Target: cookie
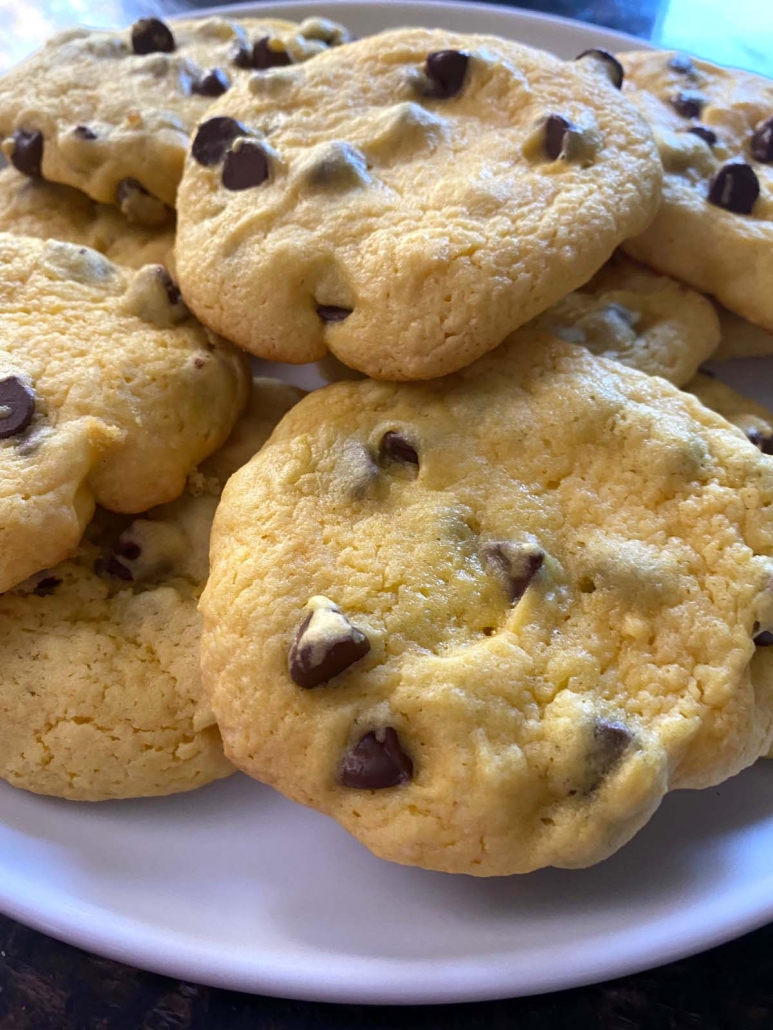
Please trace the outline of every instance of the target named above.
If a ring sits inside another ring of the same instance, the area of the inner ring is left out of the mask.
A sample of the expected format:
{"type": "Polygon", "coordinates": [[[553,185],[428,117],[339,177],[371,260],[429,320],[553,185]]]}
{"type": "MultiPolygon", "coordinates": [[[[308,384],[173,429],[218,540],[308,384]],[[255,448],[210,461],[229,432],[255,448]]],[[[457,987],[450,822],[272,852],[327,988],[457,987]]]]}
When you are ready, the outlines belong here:
{"type": "Polygon", "coordinates": [[[740,430],[764,454],[773,455],[773,413],[760,403],[742,395],[716,377],[705,374],[699,374],[684,388],[695,396],[707,407],[721,415],[740,430]]]}
{"type": "Polygon", "coordinates": [[[86,801],[167,794],[193,789],[234,772],[225,758],[213,715],[203,696],[198,659],[200,628],[197,602],[207,575],[210,525],[217,503],[213,462],[224,479],[263,444],[278,419],[298,398],[298,391],[271,380],[255,380],[250,407],[225,446],[209,462],[209,493],[185,494],[176,501],[132,522],[100,511],[75,556],[0,598],[0,777],[13,785],[39,793],[86,801]]]}
{"type": "Polygon", "coordinates": [[[773,275],[773,82],[758,75],[724,68],[678,53],[645,51],[619,54],[625,73],[623,93],[649,121],[655,133],[664,168],[663,203],[653,222],[642,234],[625,242],[624,249],[633,257],[712,296],[733,312],[773,332],[773,296],[769,285],[773,275]]]}
{"type": "Polygon", "coordinates": [[[204,683],[230,758],[238,767],[302,803],[330,814],[380,857],[434,869],[488,876],[591,864],[614,852],[647,821],[668,789],[714,785],[752,762],[768,747],[773,729],[773,685],[754,690],[748,673],[756,634],[773,629],[773,462],[739,437],[725,421],[667,383],[529,329],[532,339],[512,341],[457,375],[429,383],[341,382],[310,394],[285,417],[262,452],[232,477],[223,494],[213,527],[211,576],[202,598],[204,683]]]}
{"type": "Polygon", "coordinates": [[[0,231],[43,239],[57,239],[95,249],[116,263],[135,269],[156,262],[173,269],[174,226],[155,229],[130,224],[116,208],[96,203],[79,191],[66,186],[30,179],[10,168],[0,170],[0,231]]]}
{"type": "Polygon", "coordinates": [[[567,61],[496,37],[452,34],[441,30],[405,29],[374,36],[322,54],[301,67],[280,68],[242,81],[213,105],[195,133],[180,189],[177,258],[182,294],[203,322],[261,358],[297,363],[317,361],[330,351],[345,364],[374,377],[401,380],[432,378],[465,366],[596,272],[623,238],[644,229],[659,203],[660,165],[648,128],[592,60],[567,61]]]}
{"type": "Polygon", "coordinates": [[[719,312],[721,331],[720,343],[713,357],[716,360],[731,360],[740,358],[773,356],[773,334],[769,333],[757,326],[720,307],[719,312]]]}
{"type": "Polygon", "coordinates": [[[592,353],[618,361],[652,375],[658,375],[681,387],[693,377],[702,363],[715,351],[720,339],[720,325],[714,305],[699,293],[667,276],[658,275],[618,253],[584,286],[555,304],[536,320],[536,327],[550,332],[566,341],[587,347],[592,353]]]}
{"type": "Polygon", "coordinates": [[[154,226],[168,217],[165,205],[173,206],[189,135],[214,99],[251,72],[301,61],[347,38],[344,29],[324,19],[312,18],[299,25],[283,20],[209,18],[165,23],[156,18],[142,18],[124,31],[103,31],[75,28],[57,34],[40,50],[0,79],[0,135],[7,158],[24,174],[74,186],[97,201],[117,205],[135,221],[154,226]]]}
{"type": "Polygon", "coordinates": [[[133,271],[119,267],[94,250],[62,242],[0,234],[0,594],[42,568],[53,566],[73,552],[97,503],[116,512],[135,513],[174,499],[182,492],[189,471],[225,441],[246,400],[248,377],[243,357],[191,318],[168,271],[159,264],[133,271]]]}

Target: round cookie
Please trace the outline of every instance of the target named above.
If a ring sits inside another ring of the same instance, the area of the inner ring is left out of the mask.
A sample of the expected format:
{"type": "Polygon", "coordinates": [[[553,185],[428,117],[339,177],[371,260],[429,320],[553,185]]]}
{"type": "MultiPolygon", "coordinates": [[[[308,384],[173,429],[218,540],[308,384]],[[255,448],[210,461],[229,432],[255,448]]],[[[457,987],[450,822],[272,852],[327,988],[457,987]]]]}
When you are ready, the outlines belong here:
{"type": "Polygon", "coordinates": [[[78,188],[99,202],[118,205],[134,220],[154,226],[168,217],[164,204],[173,206],[189,135],[210,104],[240,78],[247,78],[253,71],[304,60],[347,37],[344,29],[324,19],[312,18],[300,25],[275,19],[230,19],[214,17],[165,23],[156,18],[144,18],[122,31],[97,31],[84,28],[67,29],[0,79],[0,136],[5,154],[20,172],[78,188]]]}
{"type": "Polygon", "coordinates": [[[732,360],[740,358],[773,356],[773,334],[769,333],[757,326],[720,307],[719,312],[721,331],[720,343],[712,358],[717,361],[732,360]]]}
{"type": "Polygon", "coordinates": [[[715,351],[720,339],[720,325],[715,308],[707,298],[667,276],[658,275],[618,253],[585,286],[557,302],[535,321],[535,327],[546,330],[566,341],[584,346],[594,354],[621,362],[648,374],[660,376],[681,387],[693,377],[702,363],[715,351]]]}
{"type": "Polygon", "coordinates": [[[754,690],[749,676],[755,634],[773,628],[773,462],[739,438],[723,419],[668,384],[529,329],[459,374],[429,383],[344,382],[310,394],[286,416],[263,451],[229,480],[213,528],[210,578],[202,599],[204,682],[230,758],[237,766],[294,799],[331,815],[381,858],[453,872],[500,876],[550,865],[578,868],[598,861],[620,847],[648,820],[667,790],[714,785],[752,762],[768,747],[773,731],[773,685],[754,690]]]}
{"type": "MultiPolygon", "coordinates": [[[[167,794],[193,789],[234,772],[224,756],[214,717],[203,696],[199,667],[200,621],[196,605],[208,570],[209,533],[219,487],[210,468],[207,483],[214,493],[187,494],[133,522],[101,512],[90,526],[76,556],[0,598],[0,779],[38,793],[88,801],[167,794]]],[[[256,453],[279,418],[298,398],[298,391],[271,380],[255,380],[249,409],[224,447],[212,458],[224,479],[238,466],[232,462],[256,453]]]]}
{"type": "Polygon", "coordinates": [[[648,129],[592,59],[571,63],[501,38],[406,28],[378,35],[326,52],[303,66],[277,69],[243,80],[214,104],[195,134],[180,189],[177,258],[181,289],[202,322],[261,357],[295,363],[317,361],[330,351],[345,364],[373,377],[400,380],[433,378],[467,365],[597,271],[622,239],[645,228],[659,203],[661,167],[648,129]]]}
{"type": "Polygon", "coordinates": [[[773,455],[773,413],[760,403],[738,393],[734,389],[715,377],[704,374],[699,374],[684,388],[700,400],[702,404],[721,415],[740,430],[749,440],[765,454],[773,455]]]}
{"type": "Polygon", "coordinates": [[[633,257],[663,273],[669,274],[712,296],[730,310],[773,332],[773,294],[769,288],[773,273],[773,82],[760,76],[723,68],[682,54],[646,51],[618,55],[625,70],[624,95],[642,112],[654,130],[664,167],[663,203],[653,222],[642,234],[625,242],[624,249],[633,257]]]}
{"type": "Polygon", "coordinates": [[[57,239],[95,249],[116,263],[136,269],[148,264],[160,263],[173,270],[174,227],[153,229],[130,224],[116,208],[95,203],[84,194],[72,188],[23,176],[12,168],[0,169],[0,231],[43,239],[57,239]]]}
{"type": "Polygon", "coordinates": [[[0,592],[71,555],[97,503],[118,512],[134,513],[171,500],[182,492],[189,471],[225,441],[247,399],[248,376],[242,355],[199,325],[189,314],[169,273],[159,264],[133,271],[121,268],[93,250],[62,242],[0,234],[0,592]]]}

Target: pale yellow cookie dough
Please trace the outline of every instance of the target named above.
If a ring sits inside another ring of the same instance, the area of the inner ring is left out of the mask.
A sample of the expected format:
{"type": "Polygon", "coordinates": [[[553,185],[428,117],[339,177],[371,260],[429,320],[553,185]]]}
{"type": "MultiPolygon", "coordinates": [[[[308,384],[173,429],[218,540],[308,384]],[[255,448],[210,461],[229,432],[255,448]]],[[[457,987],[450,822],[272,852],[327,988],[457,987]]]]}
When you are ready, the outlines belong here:
{"type": "Polygon", "coordinates": [[[100,512],[75,556],[0,598],[0,777],[19,788],[75,800],[97,800],[167,794],[193,789],[234,771],[225,758],[213,715],[203,696],[199,667],[200,620],[196,604],[207,575],[210,528],[219,489],[232,471],[259,449],[281,416],[298,400],[298,392],[274,380],[255,380],[250,405],[225,446],[207,463],[211,492],[184,496],[132,522],[100,512]]]}
{"type": "Polygon", "coordinates": [[[465,366],[596,272],[623,239],[642,230],[654,214],[660,198],[661,168],[649,129],[593,61],[564,62],[549,54],[491,36],[461,35],[439,30],[402,29],[373,36],[327,52],[301,66],[276,69],[240,82],[213,105],[194,137],[180,188],[176,260],[184,297],[203,322],[261,358],[298,363],[320,360],[328,350],[347,365],[378,379],[429,379],[465,366]],[[424,69],[433,54],[450,50],[467,63],[456,94],[438,96],[424,69]],[[572,122],[563,145],[549,153],[546,122],[550,118],[572,122]]]}
{"type": "Polygon", "coordinates": [[[645,51],[619,54],[626,73],[622,92],[652,125],[664,166],[663,204],[646,232],[626,242],[624,248],[632,257],[713,296],[730,310],[773,332],[773,164],[773,147],[766,162],[756,159],[752,150],[753,133],[762,134],[765,122],[773,117],[773,83],[769,79],[670,52],[645,51]],[[732,162],[748,164],[758,184],[759,195],[749,213],[737,213],[707,201],[712,182],[723,167],[732,162]],[[710,143],[690,130],[712,133],[716,142],[710,143]]]}
{"type": "Polygon", "coordinates": [[[97,503],[114,511],[134,513],[173,499],[182,492],[189,471],[225,441],[247,399],[248,377],[243,357],[192,319],[166,269],[151,264],[135,272],[119,267],[94,250],[58,241],[46,241],[0,233],[0,592],[67,557],[74,550],[97,503]]]}
{"type": "Polygon", "coordinates": [[[715,351],[720,338],[720,325],[714,305],[699,293],[669,277],[657,274],[618,253],[584,286],[555,304],[536,320],[535,327],[549,331],[568,342],[584,346],[594,354],[615,360],[649,374],[661,376],[681,387],[695,375],[700,365],[715,351]]]}
{"type": "Polygon", "coordinates": [[[397,862],[478,875],[511,874],[545,866],[584,867],[613,853],[647,821],[668,790],[714,785],[756,760],[769,746],[773,729],[773,682],[752,687],[749,669],[758,630],[773,628],[773,463],[697,401],[666,383],[529,329],[459,374],[429,383],[342,382],[313,393],[287,414],[262,452],[229,480],[213,526],[210,579],[202,599],[204,682],[230,758],[237,766],[296,800],[331,815],[377,855],[397,862]]]}

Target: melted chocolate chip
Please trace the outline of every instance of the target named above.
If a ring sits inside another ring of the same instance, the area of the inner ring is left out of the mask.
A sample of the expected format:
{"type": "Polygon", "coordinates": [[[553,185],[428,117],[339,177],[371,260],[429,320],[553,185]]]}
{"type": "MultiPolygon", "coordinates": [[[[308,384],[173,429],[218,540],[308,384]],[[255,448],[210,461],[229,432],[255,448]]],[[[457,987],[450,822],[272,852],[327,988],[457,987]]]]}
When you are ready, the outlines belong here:
{"type": "Polygon", "coordinates": [[[379,447],[379,461],[383,465],[394,462],[419,466],[419,456],[415,447],[401,434],[393,431],[389,431],[384,434],[379,447]]]}
{"type": "Polygon", "coordinates": [[[404,784],[410,781],[413,775],[413,764],[410,758],[402,749],[398,735],[393,728],[389,727],[367,733],[344,757],[339,772],[339,781],[342,786],[363,790],[384,789],[404,784]]]}
{"type": "Polygon", "coordinates": [[[266,70],[270,68],[286,66],[292,64],[292,57],[283,49],[273,49],[270,45],[271,37],[267,36],[257,41],[252,48],[251,67],[257,70],[266,70]]]}
{"type": "Polygon", "coordinates": [[[157,271],[157,275],[167,294],[170,305],[177,306],[182,301],[181,292],[177,284],[168,271],[163,265],[159,265],[157,271]]]}
{"type": "Polygon", "coordinates": [[[55,576],[48,576],[38,581],[33,591],[34,594],[39,597],[45,597],[53,595],[57,588],[64,581],[60,578],[55,576]]]}
{"type": "Polygon", "coordinates": [[[349,621],[336,605],[327,602],[319,604],[308,613],[299,626],[290,649],[288,662],[291,679],[299,686],[310,689],[326,683],[346,670],[369,652],[371,645],[366,635],[349,621]]]}
{"type": "Polygon", "coordinates": [[[714,146],[717,142],[718,137],[712,129],[702,125],[695,125],[688,128],[686,131],[700,138],[710,146],[714,146]]]}
{"type": "Polygon", "coordinates": [[[546,119],[544,145],[547,156],[550,160],[554,161],[565,155],[566,141],[571,134],[578,134],[582,131],[564,116],[552,114],[546,119]]]}
{"type": "Polygon", "coordinates": [[[773,116],[757,127],[752,135],[751,146],[751,152],[753,157],[760,163],[773,163],[773,116]]]}
{"type": "Polygon", "coordinates": [[[747,439],[764,454],[769,455],[773,455],[773,432],[769,431],[766,432],[756,427],[751,427],[746,430],[747,439]]]}
{"type": "Polygon", "coordinates": [[[18,171],[31,178],[40,178],[42,174],[42,162],[44,139],[42,132],[35,130],[30,131],[19,129],[14,132],[13,138],[14,146],[10,161],[18,171]]]}
{"type": "Polygon", "coordinates": [[[683,53],[677,53],[668,61],[668,67],[675,72],[692,77],[696,74],[695,66],[690,56],[683,53]]]}
{"type": "Polygon", "coordinates": [[[773,646],[773,632],[767,631],[767,630],[756,634],[753,639],[755,646],[764,647],[773,646]]]}
{"type": "Polygon", "coordinates": [[[97,575],[103,578],[108,577],[117,579],[127,582],[133,581],[133,574],[126,566],[122,564],[113,553],[104,557],[98,558],[94,564],[94,570],[97,575]]]}
{"type": "Polygon", "coordinates": [[[624,76],[624,68],[614,55],[607,50],[602,48],[591,48],[580,53],[575,60],[578,60],[589,57],[597,60],[604,68],[612,84],[618,89],[622,88],[624,76]]]}
{"type": "Polygon", "coordinates": [[[6,439],[19,435],[30,425],[35,411],[35,394],[19,377],[11,376],[0,381],[0,439],[6,439]]]}
{"type": "Polygon", "coordinates": [[[204,166],[211,166],[221,163],[235,138],[248,135],[248,129],[240,122],[230,117],[220,116],[209,119],[201,124],[198,128],[192,144],[192,155],[197,162],[204,166]]]}
{"type": "Polygon", "coordinates": [[[632,734],[622,723],[599,720],[594,727],[592,748],[588,758],[590,777],[589,789],[594,790],[599,786],[604,777],[610,773],[617,766],[633,740],[632,734]]]}
{"type": "Polygon", "coordinates": [[[97,134],[89,127],[85,125],[77,125],[73,131],[73,135],[77,138],[84,141],[93,141],[97,139],[97,134]]]}
{"type": "Polygon", "coordinates": [[[424,69],[426,80],[426,95],[441,99],[447,99],[458,95],[463,87],[469,65],[470,55],[462,51],[448,49],[430,53],[426,60],[424,69]]]}
{"type": "Polygon", "coordinates": [[[507,542],[490,542],[483,547],[483,556],[486,564],[497,574],[504,584],[511,604],[515,604],[524,594],[544,563],[544,552],[533,546],[521,546],[507,542]]]}
{"type": "Polygon", "coordinates": [[[316,309],[318,315],[322,321],[327,323],[344,321],[352,312],[352,309],[330,305],[318,305],[316,309]]]}
{"type": "Polygon", "coordinates": [[[760,192],[759,180],[751,166],[743,162],[730,162],[721,169],[711,182],[708,197],[709,202],[730,212],[741,214],[749,214],[752,210],[760,192]]]}
{"type": "Polygon", "coordinates": [[[141,554],[141,547],[137,542],[126,538],[122,535],[117,540],[113,548],[113,553],[130,561],[137,560],[141,554]]]}
{"type": "Polygon", "coordinates": [[[693,91],[683,91],[678,93],[672,98],[671,103],[674,109],[681,115],[688,118],[695,118],[699,117],[706,103],[706,99],[703,95],[693,91]]]}
{"type": "Polygon", "coordinates": [[[234,191],[244,190],[262,185],[269,179],[270,171],[269,159],[264,148],[258,142],[242,139],[238,145],[226,153],[222,173],[222,182],[225,188],[234,191]]]}
{"type": "Polygon", "coordinates": [[[207,97],[218,97],[225,93],[230,87],[230,80],[222,70],[218,68],[212,68],[192,83],[191,88],[192,93],[207,97]]]}
{"type": "Polygon", "coordinates": [[[135,54],[142,55],[158,52],[172,52],[176,49],[174,37],[168,26],[158,18],[149,17],[140,19],[133,24],[131,32],[132,47],[135,54]]]}
{"type": "Polygon", "coordinates": [[[252,68],[252,47],[240,41],[231,53],[231,58],[236,65],[243,69],[248,69],[252,68]]]}

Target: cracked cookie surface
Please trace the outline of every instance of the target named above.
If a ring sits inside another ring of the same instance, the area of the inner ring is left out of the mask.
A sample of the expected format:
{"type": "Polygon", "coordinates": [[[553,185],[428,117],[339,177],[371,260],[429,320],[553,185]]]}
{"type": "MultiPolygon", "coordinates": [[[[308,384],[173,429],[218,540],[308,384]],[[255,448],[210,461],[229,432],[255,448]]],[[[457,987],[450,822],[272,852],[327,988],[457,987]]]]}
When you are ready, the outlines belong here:
{"type": "Polygon", "coordinates": [[[565,62],[546,53],[497,38],[415,29],[389,32],[331,50],[301,66],[277,68],[241,81],[214,104],[195,134],[180,188],[177,257],[183,295],[203,322],[258,356],[297,364],[322,359],[329,350],[348,366],[380,379],[428,379],[465,366],[596,272],[622,240],[646,227],[659,201],[661,170],[649,129],[592,61],[565,62]]]}
{"type": "Polygon", "coordinates": [[[588,865],[614,852],[647,821],[668,789],[708,787],[739,771],[766,750],[773,730],[773,684],[752,685],[749,669],[758,632],[773,627],[773,463],[698,402],[657,377],[649,377],[526,328],[511,341],[456,375],[428,383],[340,382],[308,396],[285,417],[262,452],[229,480],[214,523],[211,576],[202,599],[204,682],[230,759],[244,771],[334,818],[380,857],[434,869],[488,875],[588,865]]]}

